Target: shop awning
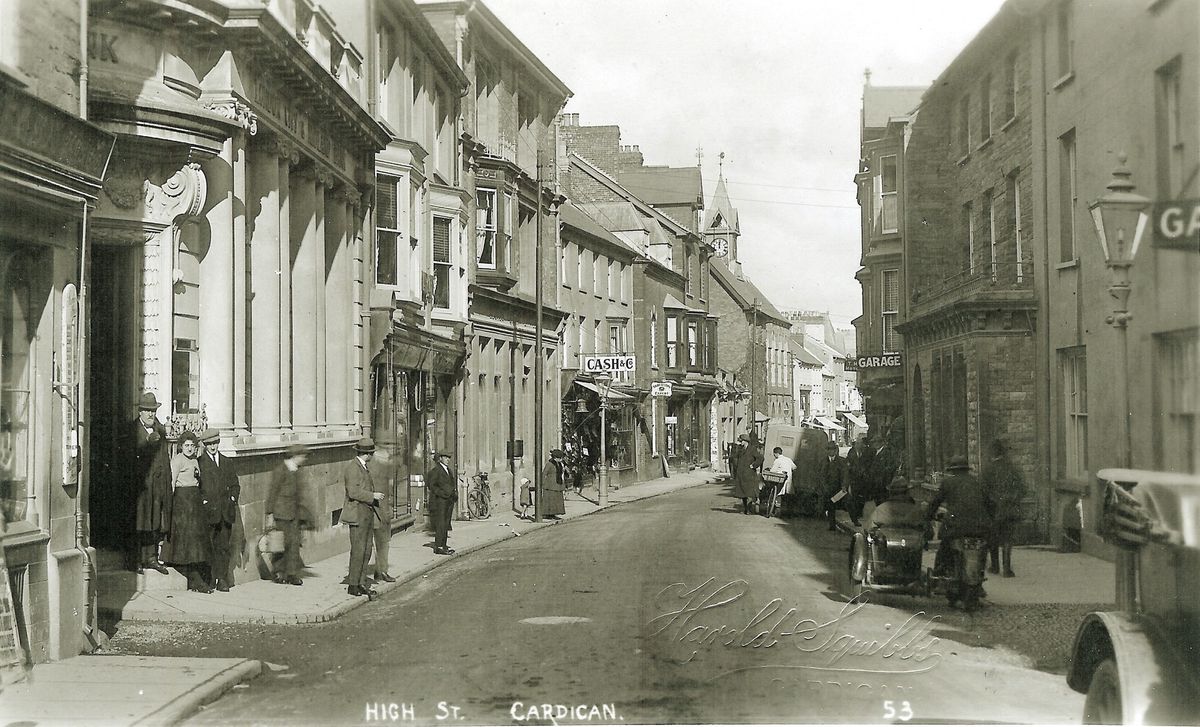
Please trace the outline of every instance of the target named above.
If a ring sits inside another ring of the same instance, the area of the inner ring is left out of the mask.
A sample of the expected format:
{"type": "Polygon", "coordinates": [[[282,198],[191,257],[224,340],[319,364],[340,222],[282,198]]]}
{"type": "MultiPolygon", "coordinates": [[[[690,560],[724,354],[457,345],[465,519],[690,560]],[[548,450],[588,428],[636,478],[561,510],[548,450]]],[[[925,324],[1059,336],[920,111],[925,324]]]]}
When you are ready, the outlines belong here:
{"type": "Polygon", "coordinates": [[[770,417],[769,417],[761,412],[755,412],[755,422],[765,422],[770,421],[770,417]]]}
{"type": "Polygon", "coordinates": [[[827,417],[817,417],[817,421],[819,426],[826,429],[842,431],[842,430],[846,429],[827,417]]]}
{"type": "MultiPolygon", "coordinates": [[[[632,400],[634,397],[619,391],[609,386],[607,392],[607,399],[611,401],[620,400],[632,400]]],[[[599,394],[603,395],[600,389],[592,383],[576,380],[575,384],[599,394]]]]}
{"type": "Polygon", "coordinates": [[[843,413],[847,420],[855,426],[862,428],[868,428],[867,422],[862,418],[857,415],[850,413],[843,413]]]}

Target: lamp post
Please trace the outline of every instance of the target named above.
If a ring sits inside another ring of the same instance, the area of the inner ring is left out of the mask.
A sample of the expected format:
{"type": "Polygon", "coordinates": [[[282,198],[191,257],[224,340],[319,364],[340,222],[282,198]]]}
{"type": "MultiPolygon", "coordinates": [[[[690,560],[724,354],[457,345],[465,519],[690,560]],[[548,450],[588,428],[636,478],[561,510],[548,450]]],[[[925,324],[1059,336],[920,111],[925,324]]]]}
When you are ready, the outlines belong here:
{"type": "Polygon", "coordinates": [[[608,497],[609,475],[607,461],[607,450],[606,443],[607,429],[606,420],[607,400],[611,375],[606,372],[601,372],[594,375],[594,379],[600,394],[600,446],[598,472],[598,505],[602,507],[606,506],[608,497]]]}
{"type": "MultiPolygon", "coordinates": [[[[1149,199],[1135,193],[1130,172],[1126,165],[1126,157],[1123,153],[1118,156],[1118,165],[1104,195],[1089,205],[1098,238],[1110,276],[1109,292],[1115,300],[1113,313],[1105,320],[1119,332],[1121,355],[1120,377],[1123,427],[1122,447],[1122,467],[1132,468],[1132,434],[1129,389],[1127,325],[1132,316],[1128,304],[1131,288],[1130,271],[1148,221],[1149,199]]],[[[1125,610],[1132,610],[1136,604],[1137,585],[1133,560],[1137,556],[1133,550],[1122,548],[1117,551],[1116,605],[1125,610]]]]}

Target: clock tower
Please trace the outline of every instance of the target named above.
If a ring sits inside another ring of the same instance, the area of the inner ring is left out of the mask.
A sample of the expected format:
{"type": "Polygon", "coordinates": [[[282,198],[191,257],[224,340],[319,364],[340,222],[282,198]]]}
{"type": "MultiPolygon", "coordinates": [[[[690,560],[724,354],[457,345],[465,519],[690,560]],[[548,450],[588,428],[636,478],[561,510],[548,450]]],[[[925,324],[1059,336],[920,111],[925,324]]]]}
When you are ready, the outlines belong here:
{"type": "Polygon", "coordinates": [[[735,273],[738,272],[738,240],[740,233],[737,210],[732,205],[728,195],[722,169],[719,176],[712,203],[705,221],[703,233],[706,241],[713,249],[713,256],[735,273]]]}

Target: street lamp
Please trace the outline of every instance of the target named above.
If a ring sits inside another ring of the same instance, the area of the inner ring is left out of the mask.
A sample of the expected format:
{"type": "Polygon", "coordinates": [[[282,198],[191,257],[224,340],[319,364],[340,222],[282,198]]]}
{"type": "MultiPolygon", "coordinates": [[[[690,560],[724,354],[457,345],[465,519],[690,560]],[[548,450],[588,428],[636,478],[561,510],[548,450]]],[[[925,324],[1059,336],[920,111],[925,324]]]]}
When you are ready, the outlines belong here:
{"type": "Polygon", "coordinates": [[[607,431],[606,419],[607,401],[611,376],[608,372],[599,372],[594,375],[594,380],[600,395],[600,445],[598,475],[598,506],[603,507],[607,505],[609,476],[607,461],[606,435],[607,431]]]}
{"type": "MultiPolygon", "coordinates": [[[[1109,292],[1116,301],[1113,313],[1105,321],[1116,328],[1120,334],[1121,364],[1120,370],[1123,422],[1122,463],[1125,468],[1132,468],[1132,437],[1130,403],[1129,399],[1127,325],[1132,316],[1128,309],[1128,302],[1131,291],[1130,270],[1147,224],[1150,200],[1135,193],[1130,172],[1126,165],[1126,157],[1123,153],[1118,156],[1118,165],[1104,195],[1088,205],[1110,276],[1109,292]]],[[[1116,602],[1123,610],[1133,610],[1136,605],[1137,586],[1133,561],[1136,555],[1132,550],[1121,548],[1117,552],[1116,585],[1116,602]]]]}

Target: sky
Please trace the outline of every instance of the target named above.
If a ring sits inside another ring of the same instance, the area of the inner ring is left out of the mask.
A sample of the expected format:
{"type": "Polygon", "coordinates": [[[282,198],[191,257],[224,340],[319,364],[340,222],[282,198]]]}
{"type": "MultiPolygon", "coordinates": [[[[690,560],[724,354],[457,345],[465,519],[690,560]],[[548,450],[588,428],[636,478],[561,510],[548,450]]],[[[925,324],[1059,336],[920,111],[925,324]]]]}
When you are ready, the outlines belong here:
{"type": "Polygon", "coordinates": [[[929,85],[997,11],[1003,0],[855,0],[848,2],[801,0],[483,0],[486,4],[574,93],[563,112],[579,113],[582,125],[618,124],[624,144],[638,144],[648,165],[692,166],[701,147],[706,205],[717,185],[720,152],[724,152],[723,173],[741,224],[739,255],[745,271],[778,308],[827,311],[840,327],[861,313],[861,288],[854,277],[862,250],[854,180],[859,154],[859,120],[865,69],[870,68],[872,85],[929,85]]]}

